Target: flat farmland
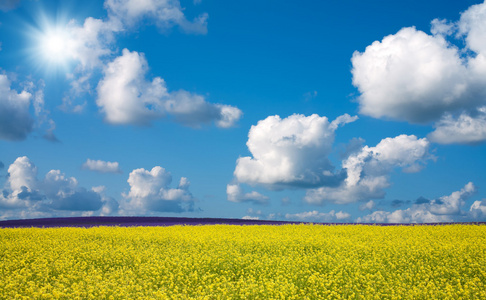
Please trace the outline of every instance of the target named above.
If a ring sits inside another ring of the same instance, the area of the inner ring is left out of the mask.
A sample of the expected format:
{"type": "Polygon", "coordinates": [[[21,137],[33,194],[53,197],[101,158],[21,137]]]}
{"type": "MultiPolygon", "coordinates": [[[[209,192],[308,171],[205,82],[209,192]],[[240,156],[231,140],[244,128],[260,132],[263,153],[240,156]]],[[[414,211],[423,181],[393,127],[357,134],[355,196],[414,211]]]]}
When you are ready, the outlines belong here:
{"type": "Polygon", "coordinates": [[[157,227],[25,228],[0,228],[0,298],[5,299],[486,299],[486,225],[396,226],[287,224],[283,225],[218,225],[157,227]]]}

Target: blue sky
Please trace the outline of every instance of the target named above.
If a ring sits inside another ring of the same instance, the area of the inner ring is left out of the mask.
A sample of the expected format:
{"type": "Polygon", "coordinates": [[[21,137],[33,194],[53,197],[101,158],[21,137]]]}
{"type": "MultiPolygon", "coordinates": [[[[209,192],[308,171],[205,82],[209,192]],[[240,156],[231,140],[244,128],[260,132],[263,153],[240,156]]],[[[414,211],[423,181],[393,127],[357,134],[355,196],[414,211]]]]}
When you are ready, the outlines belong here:
{"type": "Polygon", "coordinates": [[[303,1],[166,1],[154,0],[58,1],[0,0],[0,208],[0,219],[93,215],[142,215],[271,219],[322,222],[429,222],[486,220],[485,168],[486,98],[486,3],[471,1],[303,1]]]}

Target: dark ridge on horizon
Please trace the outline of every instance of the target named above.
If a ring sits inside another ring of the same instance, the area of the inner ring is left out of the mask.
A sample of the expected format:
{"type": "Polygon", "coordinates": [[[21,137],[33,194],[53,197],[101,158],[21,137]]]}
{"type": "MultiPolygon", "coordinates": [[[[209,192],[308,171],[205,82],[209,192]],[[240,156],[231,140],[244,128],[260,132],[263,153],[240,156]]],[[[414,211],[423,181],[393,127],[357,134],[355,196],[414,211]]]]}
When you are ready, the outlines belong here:
{"type": "Polygon", "coordinates": [[[287,221],[259,220],[236,219],[218,218],[199,218],[177,217],[162,217],[120,216],[93,216],[91,217],[76,217],[54,218],[21,219],[0,221],[0,228],[15,228],[36,227],[40,228],[65,227],[83,227],[87,228],[91,227],[106,226],[134,227],[139,226],[163,226],[186,225],[194,226],[199,225],[215,225],[219,224],[236,225],[274,225],[297,224],[339,225],[363,225],[386,226],[405,226],[428,225],[430,226],[441,225],[467,224],[472,225],[486,225],[486,222],[428,223],[334,223],[303,222],[287,221]]]}

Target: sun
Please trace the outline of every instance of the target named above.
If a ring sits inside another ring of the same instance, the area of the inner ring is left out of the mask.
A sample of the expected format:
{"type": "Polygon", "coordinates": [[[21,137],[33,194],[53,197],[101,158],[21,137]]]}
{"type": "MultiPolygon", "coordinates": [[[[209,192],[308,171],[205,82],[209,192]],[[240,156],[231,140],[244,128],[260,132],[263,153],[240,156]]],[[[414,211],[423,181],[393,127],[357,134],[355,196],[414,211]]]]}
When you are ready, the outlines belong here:
{"type": "Polygon", "coordinates": [[[50,64],[59,64],[63,65],[68,63],[71,58],[71,48],[70,50],[71,39],[68,31],[63,29],[56,28],[54,29],[49,29],[42,33],[40,35],[38,39],[39,46],[38,47],[41,53],[42,58],[50,64]]]}
{"type": "Polygon", "coordinates": [[[26,25],[25,32],[30,41],[29,46],[25,49],[27,56],[32,62],[36,69],[50,75],[59,75],[66,74],[72,71],[72,67],[75,60],[76,46],[75,38],[73,32],[73,28],[68,18],[61,14],[57,17],[53,17],[41,12],[35,18],[35,23],[26,25]]]}
{"type": "Polygon", "coordinates": [[[57,60],[62,59],[64,55],[65,57],[66,51],[66,40],[64,39],[62,34],[51,34],[46,36],[43,42],[42,46],[43,50],[43,55],[47,57],[45,58],[57,60]]]}

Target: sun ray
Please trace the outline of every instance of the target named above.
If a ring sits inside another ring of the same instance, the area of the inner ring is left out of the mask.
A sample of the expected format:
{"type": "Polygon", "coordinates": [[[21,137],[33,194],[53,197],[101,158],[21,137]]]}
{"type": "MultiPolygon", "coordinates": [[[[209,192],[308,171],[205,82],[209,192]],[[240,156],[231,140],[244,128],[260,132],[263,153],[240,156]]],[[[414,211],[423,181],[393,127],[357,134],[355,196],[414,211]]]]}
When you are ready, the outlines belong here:
{"type": "Polygon", "coordinates": [[[44,14],[40,14],[35,25],[28,28],[27,32],[28,36],[31,41],[31,45],[28,50],[29,56],[35,63],[36,68],[47,74],[65,74],[70,72],[74,57],[74,41],[71,32],[70,24],[66,18],[61,18],[57,19],[48,17],[44,14]]]}

